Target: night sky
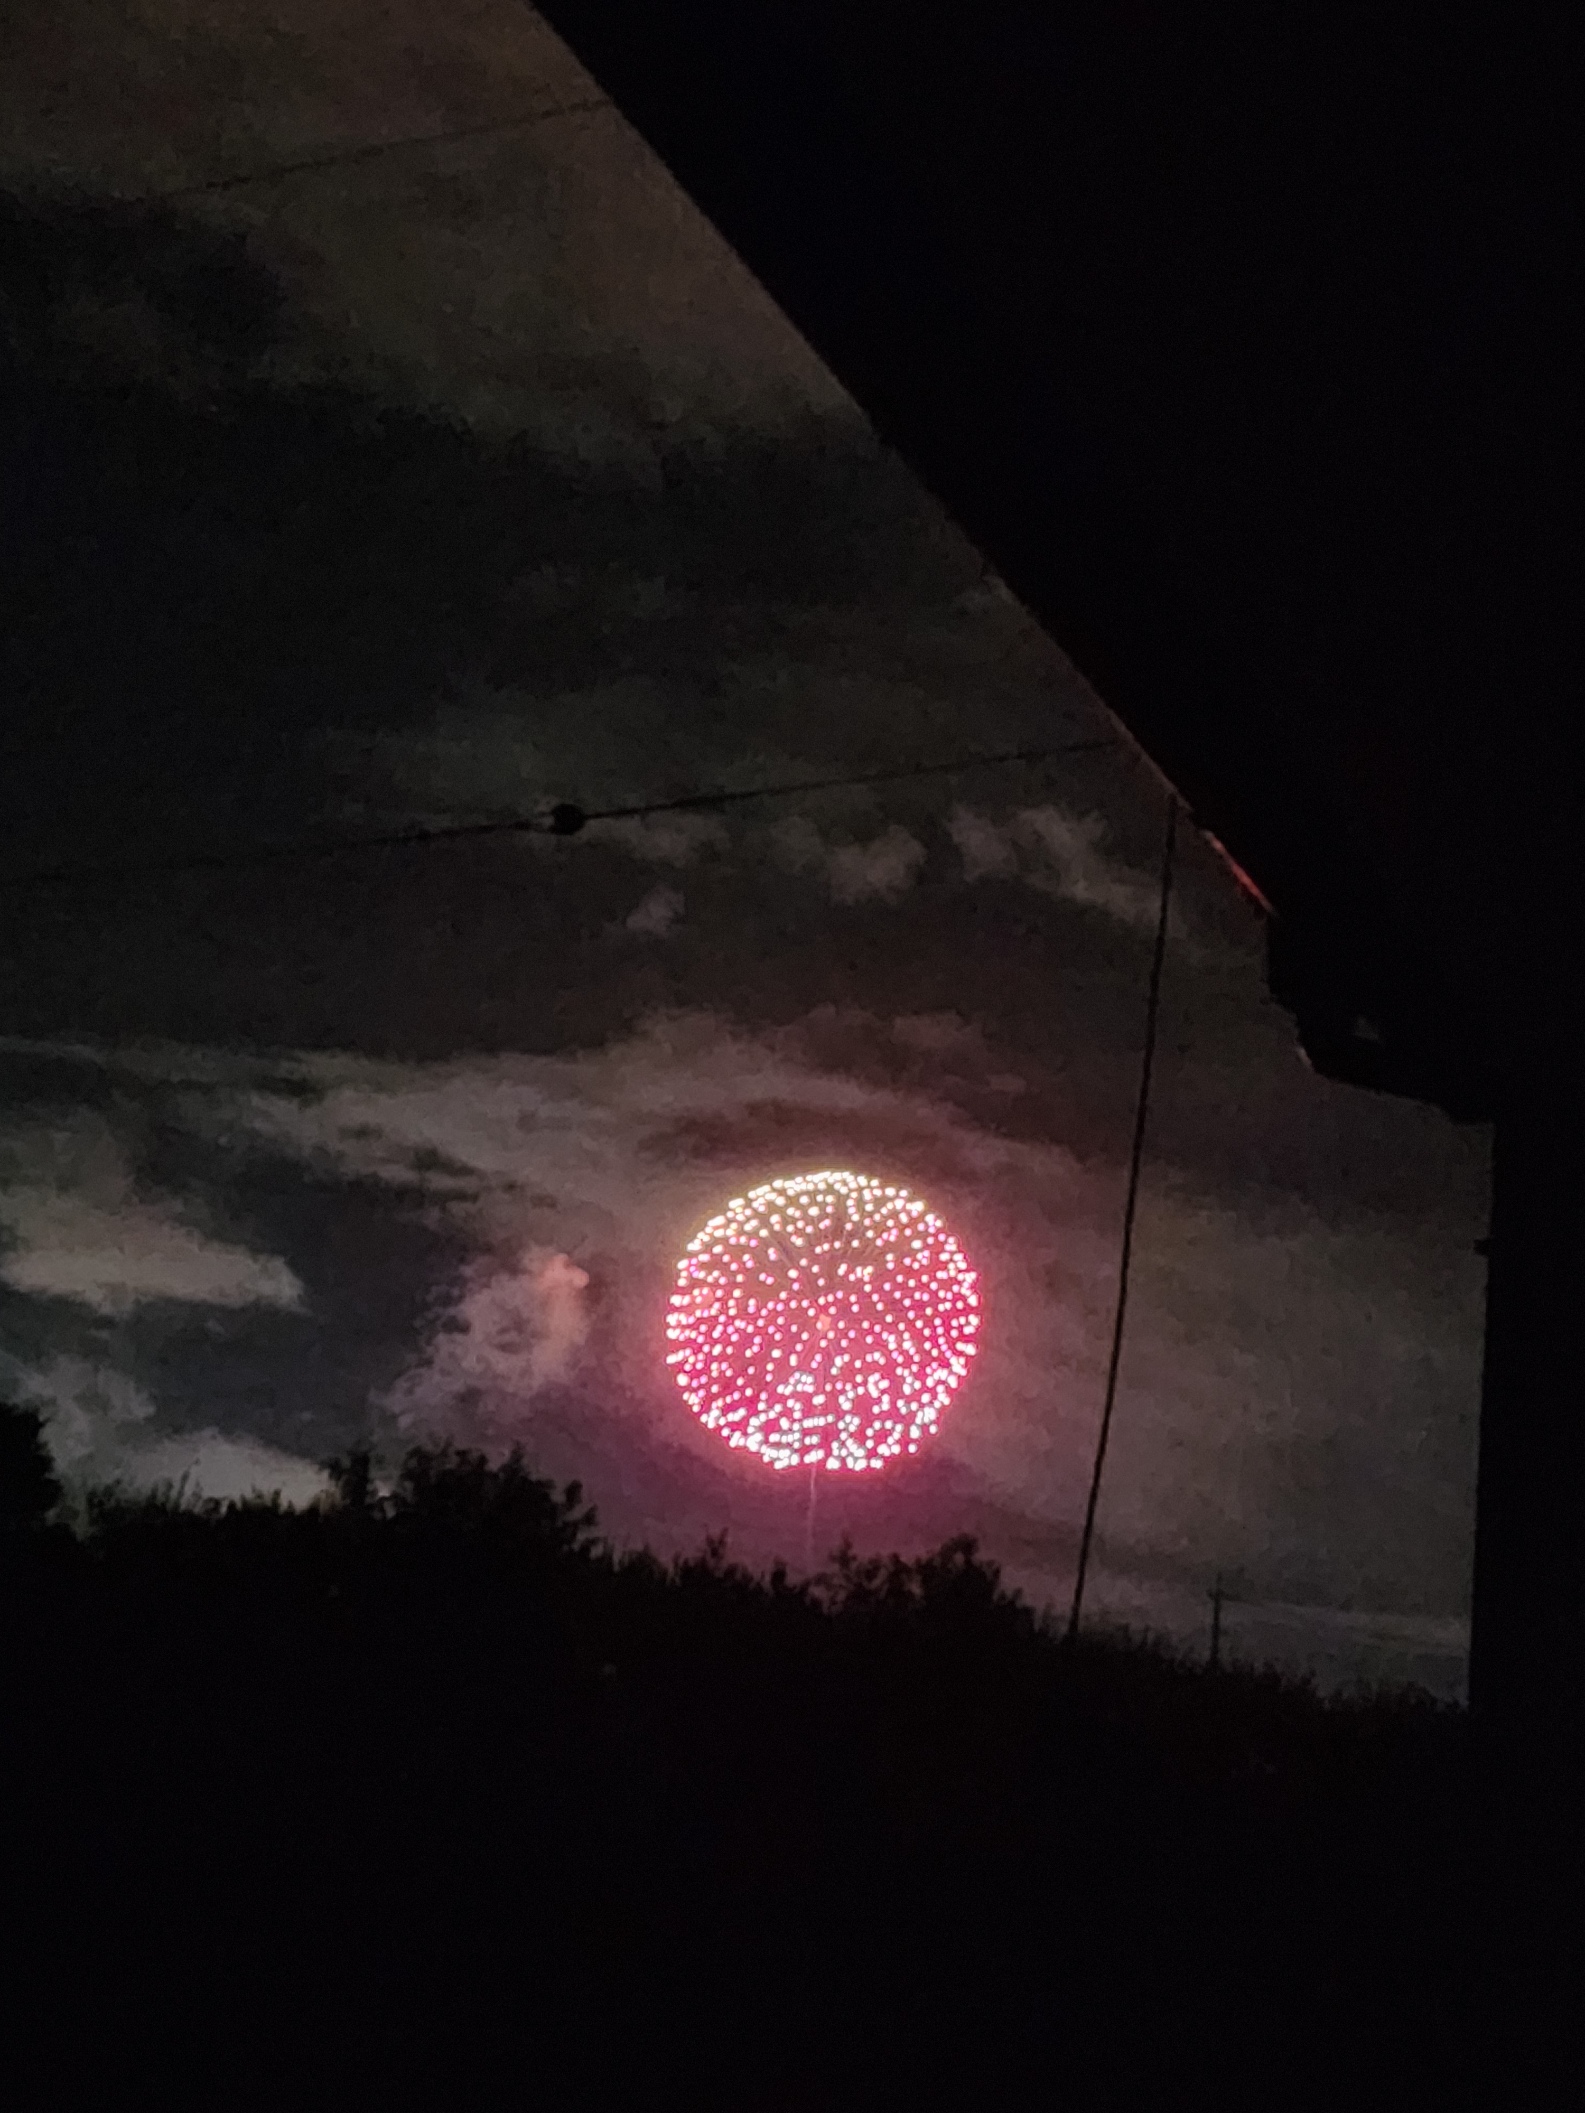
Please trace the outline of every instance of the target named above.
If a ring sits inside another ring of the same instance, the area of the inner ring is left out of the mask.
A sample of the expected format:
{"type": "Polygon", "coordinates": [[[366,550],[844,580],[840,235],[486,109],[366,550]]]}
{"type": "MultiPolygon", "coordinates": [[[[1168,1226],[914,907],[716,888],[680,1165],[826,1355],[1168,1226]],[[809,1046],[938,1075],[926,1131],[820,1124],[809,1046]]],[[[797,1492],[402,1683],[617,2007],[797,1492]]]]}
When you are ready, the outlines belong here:
{"type": "MultiPolygon", "coordinates": [[[[532,14],[504,0],[452,11],[336,0],[228,8],[73,0],[24,27],[0,93],[8,338],[35,412],[12,432],[8,749],[0,780],[8,875],[511,815],[567,798],[593,809],[1020,749],[1107,744],[1051,761],[527,837],[41,891],[8,887],[0,937],[0,1389],[41,1408],[69,1474],[311,1494],[329,1453],[445,1435],[583,1479],[611,1534],[672,1551],[723,1527],[748,1559],[803,1552],[808,1482],[745,1462],[696,1429],[665,1370],[662,1322],[674,1259],[702,1219],[756,1180],[833,1165],[906,1181],[946,1217],[984,1274],[983,1354],[926,1457],[818,1496],[817,1539],[913,1549],[968,1529],[1037,1600],[1066,1594],[1102,1396],[1167,795],[1161,782],[532,14]]],[[[1311,1076],[1263,983],[1261,917],[1193,829],[1182,834],[1124,1364],[1101,1512],[1095,1608],[1201,1641],[1212,1576],[1226,1574],[1232,1650],[1459,1691],[1471,1546],[1488,1134],[1311,1076]]]]}

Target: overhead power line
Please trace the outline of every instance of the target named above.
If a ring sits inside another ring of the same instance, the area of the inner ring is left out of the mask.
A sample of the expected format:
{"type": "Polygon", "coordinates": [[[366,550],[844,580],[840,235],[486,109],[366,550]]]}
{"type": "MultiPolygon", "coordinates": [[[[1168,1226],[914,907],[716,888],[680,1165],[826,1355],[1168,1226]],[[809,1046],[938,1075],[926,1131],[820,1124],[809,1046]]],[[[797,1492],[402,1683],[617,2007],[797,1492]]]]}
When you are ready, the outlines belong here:
{"type": "Polygon", "coordinates": [[[1034,764],[1117,747],[1116,742],[1102,737],[1049,748],[965,757],[877,772],[844,775],[746,789],[709,791],[670,799],[589,810],[569,801],[551,805],[533,814],[466,823],[415,826],[374,834],[305,840],[154,861],[48,869],[0,877],[0,892],[26,892],[213,872],[223,873],[351,855],[517,835],[575,836],[593,822],[646,819],[653,816],[913,780],[1020,763],[1034,764]]]}
{"type": "Polygon", "coordinates": [[[531,129],[541,123],[613,107],[610,98],[599,95],[516,117],[452,130],[358,144],[286,162],[224,175],[145,196],[144,203],[165,203],[217,193],[367,161],[402,150],[464,142],[531,129]]]}

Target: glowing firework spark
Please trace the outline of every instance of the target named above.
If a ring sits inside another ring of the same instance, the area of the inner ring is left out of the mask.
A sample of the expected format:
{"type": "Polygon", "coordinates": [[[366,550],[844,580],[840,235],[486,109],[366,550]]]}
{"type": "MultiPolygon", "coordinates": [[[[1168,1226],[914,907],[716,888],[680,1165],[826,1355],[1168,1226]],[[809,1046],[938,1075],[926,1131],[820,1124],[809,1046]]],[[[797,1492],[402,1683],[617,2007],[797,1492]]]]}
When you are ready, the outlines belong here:
{"type": "Polygon", "coordinates": [[[829,1171],[772,1181],[731,1202],[692,1239],[680,1264],[667,1322],[671,1364],[688,1405],[706,1427],[779,1469],[803,1465],[855,1471],[877,1469],[903,1453],[916,1453],[969,1370],[981,1317],[976,1274],[943,1222],[903,1188],[850,1172],[829,1171]]]}

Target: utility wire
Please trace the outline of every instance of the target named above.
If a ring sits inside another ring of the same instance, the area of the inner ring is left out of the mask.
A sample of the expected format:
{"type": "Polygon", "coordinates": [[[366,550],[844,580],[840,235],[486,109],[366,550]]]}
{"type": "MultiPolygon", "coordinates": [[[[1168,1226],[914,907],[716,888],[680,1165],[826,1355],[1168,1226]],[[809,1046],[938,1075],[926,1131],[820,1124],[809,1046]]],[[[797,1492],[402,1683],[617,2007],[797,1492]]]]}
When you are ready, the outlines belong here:
{"type": "Polygon", "coordinates": [[[628,818],[658,813],[731,804],[755,799],[791,796],[836,789],[904,781],[986,767],[1054,760],[1076,754],[1115,748],[1116,742],[1105,737],[1048,748],[968,757],[886,771],[834,777],[778,786],[692,795],[670,801],[602,811],[584,818],[590,821],[628,818]]]}
{"type": "Polygon", "coordinates": [[[880,772],[847,775],[739,790],[722,790],[588,811],[572,803],[559,803],[533,815],[458,824],[413,827],[369,835],[260,846],[245,851],[199,854],[177,859],[101,866],[48,869],[0,878],[0,894],[208,872],[227,872],[369,852],[513,835],[537,834],[571,837],[591,823],[633,819],[848,788],[900,782],[1016,763],[1037,763],[1117,746],[1104,737],[1050,748],[962,758],[880,772]]]}
{"type": "Polygon", "coordinates": [[[1101,1483],[1115,1401],[1123,1341],[1134,1228],[1156,1040],[1161,982],[1168,926],[1178,810],[1178,795],[1171,793],[1169,801],[1161,874],[1159,914],[1150,973],[1143,1053],[1126,1196],[1116,1308],[1104,1403],[1086,1508],[1067,1632],[1069,1645],[1077,1638],[1094,1532],[1101,1483]]]}
{"type": "Polygon", "coordinates": [[[525,130],[543,122],[613,107],[610,98],[601,96],[560,105],[519,117],[441,132],[366,143],[288,162],[214,178],[147,195],[142,203],[163,203],[183,200],[371,160],[385,154],[406,149],[449,144],[525,130]]]}

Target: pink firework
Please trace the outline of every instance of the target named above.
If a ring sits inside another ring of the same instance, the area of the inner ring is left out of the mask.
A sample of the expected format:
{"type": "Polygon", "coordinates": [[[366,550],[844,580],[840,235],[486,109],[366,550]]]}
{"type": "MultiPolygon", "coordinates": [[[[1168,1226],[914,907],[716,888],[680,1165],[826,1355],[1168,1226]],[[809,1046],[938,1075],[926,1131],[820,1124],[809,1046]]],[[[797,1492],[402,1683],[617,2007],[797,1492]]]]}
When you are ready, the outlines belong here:
{"type": "Polygon", "coordinates": [[[919,1450],[969,1370],[981,1317],[977,1276],[945,1224],[904,1188],[852,1172],[828,1171],[771,1181],[734,1200],[697,1233],[682,1258],[667,1320],[669,1358],[686,1401],[705,1426],[781,1470],[804,1465],[862,1472],[919,1450]]]}

